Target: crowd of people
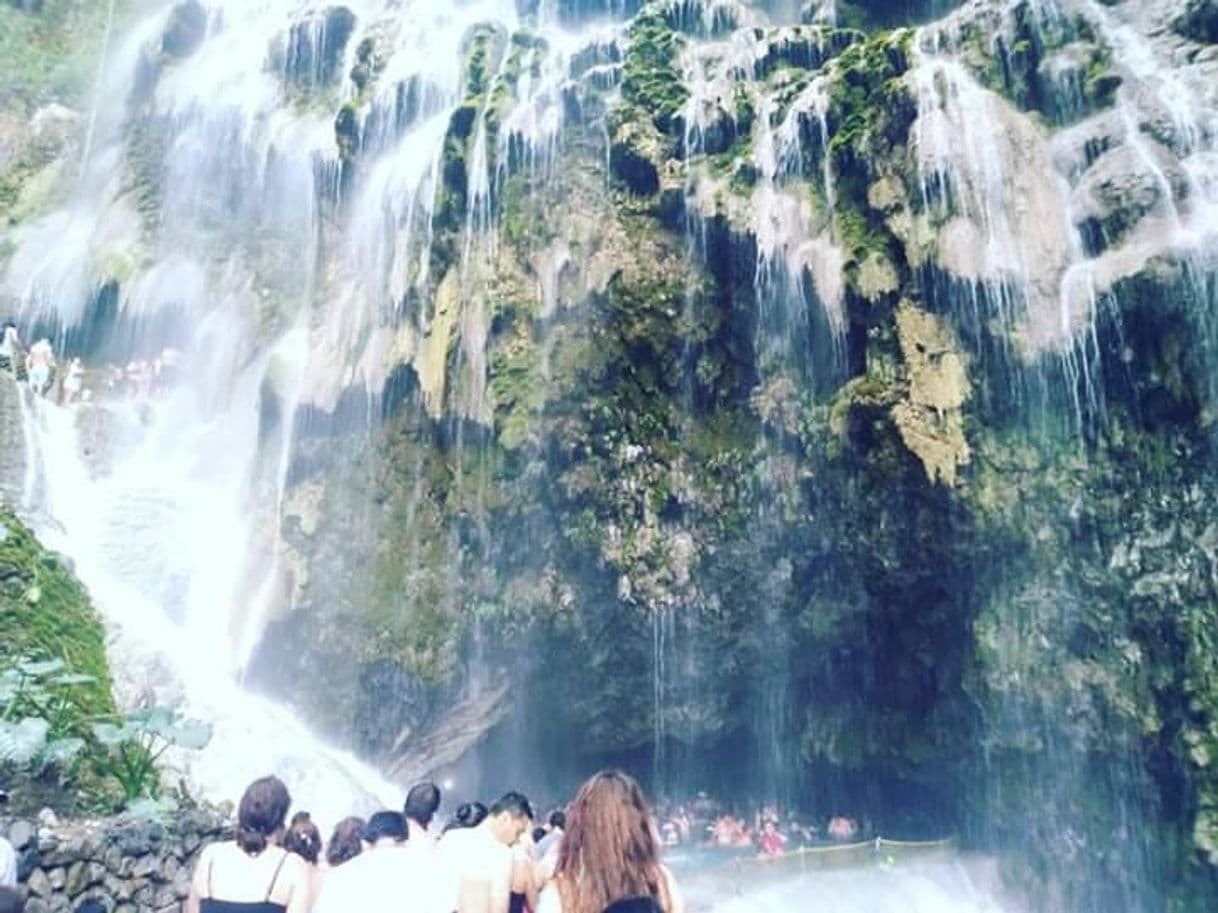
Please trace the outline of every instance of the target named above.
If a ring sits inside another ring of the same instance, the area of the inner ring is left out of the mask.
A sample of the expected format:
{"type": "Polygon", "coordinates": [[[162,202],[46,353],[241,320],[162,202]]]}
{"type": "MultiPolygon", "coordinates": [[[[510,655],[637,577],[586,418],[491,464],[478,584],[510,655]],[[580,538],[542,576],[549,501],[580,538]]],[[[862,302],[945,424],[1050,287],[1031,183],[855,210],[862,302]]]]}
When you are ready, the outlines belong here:
{"type": "MultiPolygon", "coordinates": [[[[685,913],[682,898],[671,872],[660,862],[660,844],[652,815],[635,780],[618,771],[602,771],[586,781],[566,808],[556,809],[539,821],[527,797],[510,791],[488,806],[476,801],[460,805],[442,827],[437,822],[442,792],[432,783],[421,783],[409,790],[402,810],[384,809],[366,818],[348,817],[336,824],[327,841],[309,812],[298,811],[288,819],[293,801],[285,784],[273,775],[252,782],[239,801],[234,839],[205,846],[194,865],[185,913],[353,913],[365,910],[405,908],[415,913],[685,913]]],[[[23,904],[12,847],[0,838],[0,913],[23,913],[23,904]]],[[[90,900],[76,910],[91,913],[106,907],[90,900]]]]}
{"type": "Polygon", "coordinates": [[[67,406],[103,395],[109,398],[129,398],[143,403],[170,388],[181,363],[182,353],[171,347],[164,348],[152,359],[135,358],[125,364],[110,364],[94,370],[87,370],[80,357],[71,357],[61,364],[50,340],[44,337],[26,348],[22,341],[18,326],[12,321],[7,321],[0,337],[0,370],[19,380],[23,379],[33,395],[67,406]]]}
{"type": "Polygon", "coordinates": [[[425,782],[409,790],[403,809],[380,810],[366,819],[351,817],[338,822],[327,840],[309,813],[301,810],[288,819],[292,799],[286,786],[273,776],[251,783],[239,802],[234,840],[205,847],[195,866],[185,913],[338,913],[405,906],[420,913],[683,913],[683,902],[674,878],[660,860],[660,843],[653,817],[636,782],[621,771],[603,771],[586,782],[568,806],[539,819],[525,795],[510,791],[488,806],[477,802],[460,805],[443,827],[436,821],[442,794],[437,786],[425,782]]]}
{"type": "Polygon", "coordinates": [[[842,815],[836,815],[822,820],[824,827],[806,822],[793,812],[784,813],[776,802],[756,808],[751,815],[739,815],[723,810],[718,802],[703,793],[691,801],[678,804],[662,803],[659,808],[659,827],[662,843],[667,846],[703,846],[754,852],[764,856],[777,856],[793,850],[831,842],[850,842],[860,838],[861,828],[856,820],[842,815]]]}

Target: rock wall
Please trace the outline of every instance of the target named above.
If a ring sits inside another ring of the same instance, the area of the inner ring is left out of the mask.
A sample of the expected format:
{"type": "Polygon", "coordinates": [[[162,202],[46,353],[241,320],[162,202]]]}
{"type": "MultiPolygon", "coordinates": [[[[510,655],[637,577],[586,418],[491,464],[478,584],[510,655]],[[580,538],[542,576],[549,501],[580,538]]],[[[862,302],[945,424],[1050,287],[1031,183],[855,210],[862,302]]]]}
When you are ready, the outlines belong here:
{"type": "Polygon", "coordinates": [[[0,819],[0,834],[6,834],[20,855],[19,879],[26,896],[26,913],[66,913],[77,909],[87,900],[97,900],[111,913],[175,913],[188,895],[193,863],[206,844],[231,838],[231,824],[220,814],[202,810],[190,810],[175,814],[169,825],[144,820],[122,819],[62,824],[45,815],[41,821],[0,819]]]}

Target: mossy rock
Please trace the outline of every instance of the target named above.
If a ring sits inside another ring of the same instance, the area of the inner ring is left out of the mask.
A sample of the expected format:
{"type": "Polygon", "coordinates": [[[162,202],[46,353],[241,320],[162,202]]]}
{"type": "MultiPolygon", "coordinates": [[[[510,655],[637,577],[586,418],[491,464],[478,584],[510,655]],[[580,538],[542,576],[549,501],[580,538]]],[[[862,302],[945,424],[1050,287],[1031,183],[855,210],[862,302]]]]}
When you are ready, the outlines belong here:
{"type": "Polygon", "coordinates": [[[1182,14],[1172,23],[1175,30],[1185,36],[1201,42],[1213,44],[1218,43],[1218,0],[1189,0],[1182,14]]]}
{"type": "Polygon", "coordinates": [[[622,91],[625,100],[648,114],[661,133],[673,130],[675,117],[689,96],[676,61],[683,42],[665,16],[664,8],[666,4],[652,0],[634,19],[630,27],[622,91]]]}
{"type": "Polygon", "coordinates": [[[105,630],[82,586],[60,558],[42,547],[30,531],[7,508],[0,508],[0,662],[9,662],[19,658],[58,659],[66,662],[69,672],[91,676],[92,682],[78,686],[76,706],[85,717],[109,717],[116,713],[105,646],[105,630]]]}
{"type": "Polygon", "coordinates": [[[628,112],[618,112],[617,123],[612,136],[610,151],[610,165],[615,176],[624,183],[631,192],[639,196],[651,196],[659,191],[663,149],[663,141],[657,129],[647,118],[630,117],[628,112]]]}

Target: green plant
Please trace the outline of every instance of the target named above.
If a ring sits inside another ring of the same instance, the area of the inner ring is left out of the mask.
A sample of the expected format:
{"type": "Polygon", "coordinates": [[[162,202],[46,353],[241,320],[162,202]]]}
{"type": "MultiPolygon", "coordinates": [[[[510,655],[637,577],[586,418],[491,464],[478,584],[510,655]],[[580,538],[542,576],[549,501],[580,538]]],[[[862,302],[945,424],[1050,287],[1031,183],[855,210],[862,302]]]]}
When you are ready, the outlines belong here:
{"type": "Polygon", "coordinates": [[[161,784],[158,766],[160,760],[171,747],[200,750],[209,744],[212,736],[211,726],[199,721],[186,719],[177,710],[153,706],[128,713],[122,725],[110,723],[96,723],[92,730],[93,736],[103,749],[93,759],[94,770],[101,776],[113,782],[120,790],[125,804],[130,805],[144,799],[160,799],[161,784]]]}
{"type": "Polygon", "coordinates": [[[81,710],[78,705],[79,686],[93,682],[92,677],[66,671],[66,663],[58,659],[42,661],[21,657],[0,672],[0,761],[40,772],[52,764],[71,761],[86,745],[77,728],[81,710]]]}

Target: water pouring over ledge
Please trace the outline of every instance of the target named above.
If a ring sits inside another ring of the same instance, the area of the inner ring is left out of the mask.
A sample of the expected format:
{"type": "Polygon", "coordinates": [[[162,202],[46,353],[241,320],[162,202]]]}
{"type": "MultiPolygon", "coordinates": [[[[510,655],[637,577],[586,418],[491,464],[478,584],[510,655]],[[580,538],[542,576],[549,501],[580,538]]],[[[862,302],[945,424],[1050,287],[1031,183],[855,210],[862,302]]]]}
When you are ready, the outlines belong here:
{"type": "MultiPolygon", "coordinates": [[[[1154,117],[1153,64],[1166,53],[1130,23],[1130,6],[1036,3],[1031,21],[1006,4],[968,5],[961,15],[997,9],[1002,22],[980,28],[981,47],[1028,69],[986,70],[966,21],[890,42],[880,57],[905,69],[884,103],[915,120],[897,153],[866,149],[838,77],[881,43],[790,23],[752,27],[750,4],[669,4],[692,102],[648,97],[623,33],[628,5],[599,4],[602,23],[583,23],[577,3],[540,4],[537,30],[504,3],[385,13],[371,2],[338,13],[284,4],[256,11],[216,3],[195,48],[149,59],[120,39],[136,118],[99,109],[78,198],[21,228],[7,280],[31,319],[100,362],[147,358],[169,345],[185,352],[173,393],[143,408],[99,401],[66,431],[47,408],[30,415],[31,438],[45,442],[29,483],[30,505],[55,504],[70,555],[123,579],[106,601],[167,616],[165,632],[209,644],[228,673],[319,711],[315,669],[342,676],[347,615],[326,621],[320,603],[365,600],[351,567],[385,586],[369,616],[389,634],[341,687],[367,695],[339,738],[383,726],[389,745],[350,740],[409,775],[421,729],[379,695],[425,704],[424,674],[460,682],[437,702],[469,697],[468,743],[501,718],[503,698],[487,687],[519,658],[500,639],[520,619],[549,666],[511,694],[564,752],[572,739],[642,753],[653,740],[657,782],[689,780],[688,759],[706,750],[767,790],[864,796],[894,754],[939,766],[966,825],[1022,828],[994,806],[1105,794],[1112,816],[1046,814],[1031,838],[1068,854],[1095,837],[1079,820],[1111,821],[1127,880],[1152,893],[1150,802],[1141,805],[1142,692],[1132,685],[1157,647],[1135,628],[1091,616],[1115,600],[1084,589],[1155,551],[1108,527],[1088,545],[1108,570],[1052,571],[1087,550],[1071,540],[994,557],[983,513],[1006,503],[984,474],[998,464],[1000,481],[1022,471],[974,422],[1019,425],[1043,481],[1060,452],[1087,445],[1121,409],[1121,377],[1147,355],[1140,332],[1115,345],[1114,312],[1147,320],[1154,298],[1205,314],[1207,133],[1196,118],[1154,117]],[[1149,205],[1113,219],[1106,176],[1130,166],[1149,205]],[[887,453],[880,479],[839,472],[845,453],[887,453]],[[1119,723],[1100,736],[1085,728],[1075,687],[1119,723]],[[622,119],[617,92],[633,107],[658,100],[673,123],[622,119]],[[631,208],[683,235],[673,245],[619,216],[631,208]],[[95,475],[90,493],[116,523],[74,509],[70,495],[95,475]],[[607,208],[604,197],[640,175],[655,187],[607,208]],[[1051,665],[1069,672],[1039,691],[1034,662],[1060,648],[1051,665]],[[824,762],[826,785],[790,776],[809,755],[824,762]],[[1131,63],[1115,95],[1102,48],[1131,63]],[[436,646],[453,617],[472,618],[451,651],[436,646]],[[835,784],[833,771],[862,758],[859,789],[835,784]],[[572,684],[573,708],[546,706],[555,679],[572,684]],[[1155,285],[1154,263],[1182,264],[1179,285],[1155,285]],[[569,157],[578,144],[597,167],[572,178],[569,157]],[[83,468],[58,465],[76,439],[87,442],[83,468]],[[972,743],[986,759],[969,767],[951,741],[972,743]],[[1090,764],[1110,737],[1119,744],[1112,766],[1090,764]],[[401,638],[403,616],[441,635],[401,638]],[[632,668],[650,681],[609,691],[632,668]],[[954,139],[972,123],[1003,135],[954,139]],[[596,631],[615,632],[609,662],[596,631]],[[980,793],[990,811],[961,812],[980,793]],[[1190,160],[1179,170],[1157,147],[1190,160]]],[[[1038,535],[1086,537],[1095,483],[1037,521],[1038,535]]],[[[1194,389],[1189,361],[1145,400],[1194,389]]],[[[155,16],[142,37],[168,51],[155,16]]],[[[851,3],[824,12],[849,25],[851,3]]]]}

